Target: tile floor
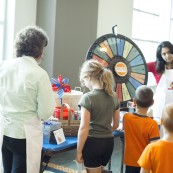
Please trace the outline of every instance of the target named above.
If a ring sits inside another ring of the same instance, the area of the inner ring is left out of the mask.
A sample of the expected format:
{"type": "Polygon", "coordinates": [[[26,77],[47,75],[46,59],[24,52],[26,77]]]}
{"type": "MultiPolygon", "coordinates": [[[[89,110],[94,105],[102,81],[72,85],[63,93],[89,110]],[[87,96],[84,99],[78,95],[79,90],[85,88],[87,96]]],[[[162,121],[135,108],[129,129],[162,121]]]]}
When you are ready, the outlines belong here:
{"type": "MultiPolygon", "coordinates": [[[[52,169],[48,168],[43,172],[46,173],[60,173],[62,171],[71,173],[75,173],[76,167],[76,165],[74,161],[76,153],[76,150],[70,150],[72,151],[62,152],[64,153],[59,153],[51,158],[50,162],[50,166],[53,167],[55,167],[55,169],[52,169]],[[60,171],[58,170],[62,170],[60,171]]],[[[113,173],[120,173],[121,164],[122,152],[122,144],[119,137],[115,138],[115,144],[114,149],[111,160],[111,169],[113,173]]]]}

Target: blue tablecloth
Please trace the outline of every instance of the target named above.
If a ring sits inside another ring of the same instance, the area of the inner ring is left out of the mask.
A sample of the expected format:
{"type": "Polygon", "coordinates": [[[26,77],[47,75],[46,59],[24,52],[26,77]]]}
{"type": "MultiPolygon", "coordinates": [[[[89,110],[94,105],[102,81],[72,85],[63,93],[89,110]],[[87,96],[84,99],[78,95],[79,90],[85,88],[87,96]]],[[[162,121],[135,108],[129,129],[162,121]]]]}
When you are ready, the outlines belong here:
{"type": "MultiPolygon", "coordinates": [[[[77,137],[66,137],[66,141],[61,144],[57,145],[58,144],[44,144],[43,142],[42,153],[42,161],[40,162],[44,161],[44,157],[47,156],[49,157],[47,158],[45,164],[46,162],[46,166],[43,166],[45,167],[40,169],[40,173],[44,173],[43,172],[46,168],[51,157],[53,155],[58,152],[60,152],[73,149],[76,147],[77,147],[77,137]]],[[[117,130],[113,132],[114,137],[117,138],[115,137],[120,137],[120,138],[124,136],[124,131],[120,130],[117,130]]],[[[121,129],[122,125],[122,121],[124,113],[125,112],[121,112],[120,117],[120,124],[119,129],[121,129]]],[[[110,171],[111,164],[111,160],[108,167],[110,171]]],[[[123,167],[123,162],[122,162],[121,166],[122,167],[123,167]]],[[[122,171],[121,172],[124,170],[122,168],[122,171]]]]}
{"type": "Polygon", "coordinates": [[[113,132],[112,132],[114,136],[115,137],[119,137],[124,136],[124,131],[121,131],[117,130],[113,132]]]}
{"type": "MultiPolygon", "coordinates": [[[[43,147],[42,148],[44,152],[50,151],[48,152],[57,151],[55,152],[61,151],[65,149],[69,149],[68,148],[77,146],[77,137],[66,137],[66,141],[63,143],[58,145],[56,144],[43,144],[43,147]]],[[[119,137],[124,135],[124,132],[120,131],[116,130],[118,131],[114,131],[113,133],[114,137],[119,137]]]]}
{"type": "MultiPolygon", "coordinates": [[[[42,151],[42,159],[41,163],[44,162],[46,163],[46,166],[42,167],[41,166],[40,173],[43,173],[47,166],[52,155],[54,155],[56,153],[69,150],[74,149],[76,146],[77,148],[77,137],[66,137],[66,141],[61,144],[43,144],[42,151]],[[47,159],[46,160],[44,159],[47,155],[47,159]]],[[[118,130],[113,132],[114,137],[121,137],[125,134],[124,133],[123,131],[118,131],[118,130]]],[[[109,169],[110,171],[111,162],[109,162],[109,169]]]]}
{"type": "Polygon", "coordinates": [[[68,148],[77,146],[77,137],[66,137],[66,141],[61,144],[57,145],[58,144],[43,144],[43,147],[42,148],[44,152],[51,151],[51,152],[53,151],[57,151],[55,152],[61,151],[65,149],[69,149],[68,148]]]}
{"type": "MultiPolygon", "coordinates": [[[[58,145],[56,144],[43,144],[43,147],[42,148],[45,153],[48,152],[56,151],[58,151],[56,152],[61,151],[65,149],[69,149],[68,148],[77,146],[77,137],[66,137],[66,141],[63,143],[58,145]]],[[[120,137],[124,136],[124,131],[120,130],[117,130],[113,132],[114,137],[120,137]]],[[[120,114],[120,124],[118,129],[121,129],[122,127],[122,123],[123,117],[126,112],[127,111],[121,111],[120,114]]]]}

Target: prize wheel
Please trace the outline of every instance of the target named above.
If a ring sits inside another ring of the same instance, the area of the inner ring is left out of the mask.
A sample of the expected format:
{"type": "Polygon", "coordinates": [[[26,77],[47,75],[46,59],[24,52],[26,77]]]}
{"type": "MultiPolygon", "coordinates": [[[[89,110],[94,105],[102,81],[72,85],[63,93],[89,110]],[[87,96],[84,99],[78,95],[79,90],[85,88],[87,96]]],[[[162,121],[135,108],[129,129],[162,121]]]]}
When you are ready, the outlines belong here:
{"type": "Polygon", "coordinates": [[[95,59],[102,63],[105,67],[105,68],[109,68],[112,72],[114,77],[115,83],[115,90],[119,99],[122,104],[124,104],[128,101],[132,100],[135,96],[135,91],[140,85],[144,85],[147,83],[148,77],[148,73],[145,59],[142,53],[136,44],[131,40],[123,35],[108,34],[103,36],[102,36],[95,41],[91,46],[88,51],[86,56],[86,60],[93,59],[95,59]]]}

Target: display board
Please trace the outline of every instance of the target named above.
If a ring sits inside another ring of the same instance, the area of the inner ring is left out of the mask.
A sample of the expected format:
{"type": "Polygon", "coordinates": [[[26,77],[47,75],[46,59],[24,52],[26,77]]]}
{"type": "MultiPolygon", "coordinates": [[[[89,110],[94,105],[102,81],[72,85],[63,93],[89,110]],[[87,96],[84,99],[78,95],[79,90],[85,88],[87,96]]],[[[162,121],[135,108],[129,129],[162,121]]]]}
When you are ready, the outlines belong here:
{"type": "Polygon", "coordinates": [[[115,80],[115,90],[117,94],[120,101],[122,102],[126,102],[133,99],[135,95],[135,91],[140,85],[144,85],[147,84],[148,77],[148,73],[145,59],[142,53],[136,44],[130,39],[122,35],[118,34],[119,35],[112,34],[108,34],[102,36],[95,41],[91,46],[88,51],[86,56],[86,60],[93,59],[95,59],[102,63],[105,67],[105,68],[109,68],[112,72],[115,80]]]}

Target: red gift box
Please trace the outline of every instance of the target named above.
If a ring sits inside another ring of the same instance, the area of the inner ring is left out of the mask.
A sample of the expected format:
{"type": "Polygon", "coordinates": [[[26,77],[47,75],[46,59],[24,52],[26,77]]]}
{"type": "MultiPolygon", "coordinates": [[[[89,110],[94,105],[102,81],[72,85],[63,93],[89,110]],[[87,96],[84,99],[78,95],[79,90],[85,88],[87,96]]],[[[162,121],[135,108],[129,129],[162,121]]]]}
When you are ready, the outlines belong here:
{"type": "MultiPolygon", "coordinates": [[[[55,117],[59,119],[60,119],[61,108],[62,107],[58,106],[57,107],[56,106],[54,110],[55,112],[55,117]]],[[[68,110],[69,109],[65,108],[63,110],[63,120],[68,120],[68,110]]],[[[74,113],[74,110],[71,108],[70,108],[72,113],[74,113]]]]}

